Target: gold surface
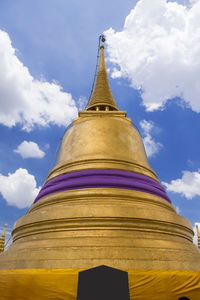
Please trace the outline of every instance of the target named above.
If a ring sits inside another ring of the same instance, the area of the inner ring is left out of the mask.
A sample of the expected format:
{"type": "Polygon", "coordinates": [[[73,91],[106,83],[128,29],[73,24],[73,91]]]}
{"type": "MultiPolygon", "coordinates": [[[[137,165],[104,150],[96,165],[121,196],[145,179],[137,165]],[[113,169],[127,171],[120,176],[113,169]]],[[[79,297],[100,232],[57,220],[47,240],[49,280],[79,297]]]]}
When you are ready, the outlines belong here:
{"type": "Polygon", "coordinates": [[[197,234],[198,248],[200,248],[200,232],[197,224],[196,226],[197,234]]]}
{"type": "Polygon", "coordinates": [[[143,174],[157,180],[157,176],[154,171],[150,168],[141,138],[137,130],[133,126],[130,119],[125,117],[125,112],[119,112],[105,111],[101,112],[91,111],[88,113],[80,112],[81,117],[76,120],[71,128],[66,133],[63,139],[56,166],[50,173],[46,181],[65,173],[87,169],[114,169],[125,170],[143,174]]]}
{"type": "MultiPolygon", "coordinates": [[[[8,270],[0,270],[0,299],[3,300],[55,300],[77,300],[78,280],[79,271],[83,271],[83,269],[65,269],[30,269],[8,270]]],[[[200,271],[184,271],[138,270],[129,270],[128,271],[129,290],[130,300],[177,300],[181,297],[187,297],[192,300],[199,300],[200,290],[200,271]]]]}
{"type": "Polygon", "coordinates": [[[5,238],[6,232],[7,224],[6,224],[3,231],[2,235],[0,239],[0,252],[1,254],[4,250],[5,244],[5,238]]]}
{"type": "Polygon", "coordinates": [[[96,82],[93,93],[89,101],[88,105],[86,109],[90,110],[97,107],[101,110],[101,106],[105,107],[106,106],[112,110],[118,110],[117,106],[112,94],[107,76],[104,57],[104,46],[101,46],[101,50],[99,67],[96,82]]]}
{"type": "MultiPolygon", "coordinates": [[[[96,116],[103,117],[104,115],[108,116],[117,117],[126,117],[127,113],[126,111],[79,111],[78,113],[79,117],[83,117],[81,118],[88,117],[92,117],[96,116]]],[[[77,118],[76,121],[78,121],[81,119],[77,118]]],[[[131,119],[127,118],[125,119],[131,121],[129,120],[131,119]]]]}
{"type": "Polygon", "coordinates": [[[178,270],[200,270],[199,250],[192,242],[193,233],[190,223],[183,217],[178,215],[172,205],[165,200],[157,196],[137,191],[99,188],[86,190],[83,189],[52,194],[42,199],[31,207],[28,213],[16,222],[13,232],[13,243],[8,250],[3,253],[0,258],[0,268],[14,269],[21,268],[88,268],[103,264],[122,269],[147,269],[178,270]]]}

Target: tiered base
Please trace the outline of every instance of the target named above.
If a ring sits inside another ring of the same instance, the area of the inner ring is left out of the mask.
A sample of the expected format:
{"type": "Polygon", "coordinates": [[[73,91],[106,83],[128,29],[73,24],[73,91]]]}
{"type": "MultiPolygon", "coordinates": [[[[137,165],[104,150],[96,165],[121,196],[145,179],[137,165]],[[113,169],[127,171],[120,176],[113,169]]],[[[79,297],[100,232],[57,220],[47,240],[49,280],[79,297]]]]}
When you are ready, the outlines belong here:
{"type": "Polygon", "coordinates": [[[0,255],[0,269],[86,269],[101,265],[107,265],[118,269],[147,270],[200,270],[200,251],[192,242],[193,232],[189,221],[176,213],[172,205],[166,200],[152,194],[132,190],[105,188],[66,191],[46,196],[33,205],[27,214],[17,221],[13,231],[13,242],[9,249],[0,255]]]}

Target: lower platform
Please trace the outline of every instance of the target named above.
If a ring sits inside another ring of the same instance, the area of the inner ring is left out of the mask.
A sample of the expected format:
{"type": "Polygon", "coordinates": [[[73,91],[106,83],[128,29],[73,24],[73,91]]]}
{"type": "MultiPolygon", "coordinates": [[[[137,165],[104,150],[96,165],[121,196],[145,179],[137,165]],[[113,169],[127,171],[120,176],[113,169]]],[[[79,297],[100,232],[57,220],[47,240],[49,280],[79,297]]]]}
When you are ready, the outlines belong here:
{"type": "MultiPolygon", "coordinates": [[[[17,270],[0,270],[0,299],[3,300],[26,300],[33,300],[38,299],[47,300],[76,300],[77,295],[78,277],[78,273],[83,269],[19,269],[17,270]]],[[[200,300],[200,271],[169,271],[149,270],[145,271],[141,270],[128,270],[130,296],[130,300],[177,300],[181,297],[187,297],[191,300],[200,300]]]]}

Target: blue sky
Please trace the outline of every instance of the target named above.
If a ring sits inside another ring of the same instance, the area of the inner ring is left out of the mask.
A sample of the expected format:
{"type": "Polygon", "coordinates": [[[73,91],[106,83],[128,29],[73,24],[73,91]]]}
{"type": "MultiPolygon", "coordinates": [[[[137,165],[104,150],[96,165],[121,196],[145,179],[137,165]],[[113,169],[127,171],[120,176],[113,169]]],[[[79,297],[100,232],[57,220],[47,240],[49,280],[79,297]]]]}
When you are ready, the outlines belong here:
{"type": "Polygon", "coordinates": [[[1,104],[0,117],[0,231],[6,222],[10,233],[13,223],[25,213],[46,178],[58,143],[63,134],[65,128],[73,119],[82,103],[86,103],[90,93],[95,69],[98,37],[104,31],[107,38],[105,55],[111,89],[119,108],[127,111],[128,115],[141,131],[151,167],[156,171],[160,180],[165,186],[172,201],[179,213],[189,219],[193,225],[200,220],[200,133],[200,88],[199,84],[200,68],[200,20],[200,1],[182,1],[150,0],[131,1],[117,0],[113,1],[79,0],[68,1],[60,0],[20,0],[16,1],[0,0],[0,100],[1,104]]]}

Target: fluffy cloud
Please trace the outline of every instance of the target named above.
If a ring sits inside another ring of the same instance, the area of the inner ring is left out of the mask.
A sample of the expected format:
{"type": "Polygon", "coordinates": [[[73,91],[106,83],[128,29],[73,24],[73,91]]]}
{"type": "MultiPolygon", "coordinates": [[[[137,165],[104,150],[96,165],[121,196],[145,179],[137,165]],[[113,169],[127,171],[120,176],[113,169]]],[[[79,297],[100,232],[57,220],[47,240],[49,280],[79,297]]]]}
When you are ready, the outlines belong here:
{"type": "Polygon", "coordinates": [[[152,121],[151,122],[145,121],[147,120],[142,120],[140,123],[140,125],[144,133],[144,137],[143,140],[146,152],[148,157],[152,157],[153,156],[157,153],[159,152],[162,147],[162,144],[158,142],[157,142],[152,138],[151,133],[153,129],[154,125],[152,121]]]}
{"type": "Polygon", "coordinates": [[[163,107],[167,100],[176,97],[183,99],[186,105],[196,112],[200,112],[200,103],[199,99],[200,91],[199,79],[200,75],[200,0],[191,1],[190,6],[186,6],[165,0],[140,0],[126,18],[123,30],[120,32],[116,32],[111,28],[105,32],[107,38],[108,52],[108,58],[113,64],[112,77],[124,77],[129,79],[133,87],[141,91],[143,103],[148,111],[164,108],[163,107]]]}
{"type": "Polygon", "coordinates": [[[24,130],[30,131],[35,125],[46,126],[50,123],[58,125],[58,126],[65,125],[75,117],[77,113],[77,108],[71,94],[62,91],[62,87],[58,84],[54,82],[49,83],[49,82],[42,80],[37,80],[32,77],[29,71],[17,57],[8,34],[0,29],[0,66],[1,64],[0,73],[0,104],[1,108],[0,115],[0,123],[9,127],[15,126],[17,123],[21,123],[24,130]]]}
{"type": "Polygon", "coordinates": [[[186,198],[191,199],[196,196],[200,196],[200,168],[197,172],[183,171],[182,174],[182,178],[176,179],[177,180],[173,180],[169,183],[163,182],[163,185],[165,185],[167,190],[167,191],[177,193],[179,193],[186,197],[186,198]]]}
{"type": "Polygon", "coordinates": [[[29,174],[27,170],[25,169],[20,168],[13,173],[14,174],[9,173],[8,176],[4,176],[0,173],[0,192],[8,204],[8,205],[12,205],[17,207],[20,208],[24,208],[30,206],[37,195],[40,189],[36,187],[36,181],[33,175],[29,174]]]}
{"type": "Polygon", "coordinates": [[[43,158],[45,155],[45,153],[41,150],[37,144],[37,143],[30,141],[31,142],[25,141],[24,141],[13,151],[19,154],[24,158],[43,158]]]}
{"type": "Polygon", "coordinates": [[[88,101],[88,100],[85,96],[81,96],[78,100],[78,109],[80,110],[84,110],[87,105],[88,101]]]}

